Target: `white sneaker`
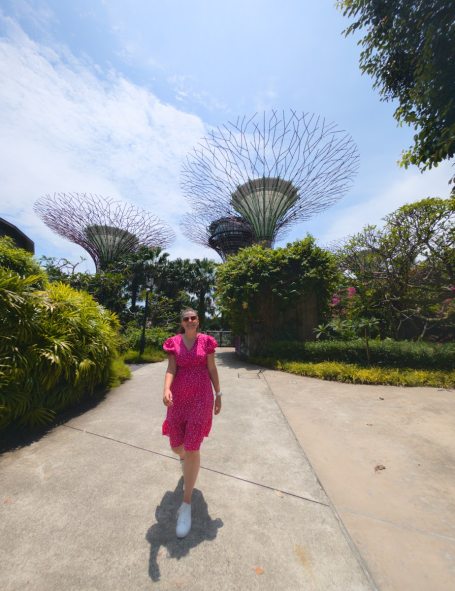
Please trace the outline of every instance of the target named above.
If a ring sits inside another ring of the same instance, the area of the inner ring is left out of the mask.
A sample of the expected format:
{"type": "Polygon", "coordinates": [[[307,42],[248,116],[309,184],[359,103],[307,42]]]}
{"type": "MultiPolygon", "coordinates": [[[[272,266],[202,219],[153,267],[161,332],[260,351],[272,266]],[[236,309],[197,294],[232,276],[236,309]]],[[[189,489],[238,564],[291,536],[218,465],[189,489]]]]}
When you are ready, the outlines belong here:
{"type": "Polygon", "coordinates": [[[191,505],[183,502],[177,513],[178,520],[176,530],[176,536],[179,538],[184,538],[189,532],[191,528],[191,505]]]}
{"type": "Polygon", "coordinates": [[[179,460],[182,473],[183,475],[184,473],[184,468],[185,460],[179,459],[181,460],[179,460]]]}

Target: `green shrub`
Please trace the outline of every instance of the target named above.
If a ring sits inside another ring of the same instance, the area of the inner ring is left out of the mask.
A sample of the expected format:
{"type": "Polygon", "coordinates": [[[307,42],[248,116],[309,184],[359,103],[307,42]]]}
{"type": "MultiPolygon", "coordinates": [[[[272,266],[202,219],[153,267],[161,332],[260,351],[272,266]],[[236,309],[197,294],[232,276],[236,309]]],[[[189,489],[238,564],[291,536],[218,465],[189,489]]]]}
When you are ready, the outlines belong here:
{"type": "Polygon", "coordinates": [[[116,357],[111,360],[110,367],[109,375],[106,386],[110,389],[115,388],[131,377],[131,372],[129,368],[121,357],[116,357]]]}
{"type": "Polygon", "coordinates": [[[60,283],[49,284],[44,292],[36,290],[37,276],[22,277],[0,266],[0,429],[12,422],[29,426],[48,421],[58,412],[74,404],[97,386],[107,386],[111,372],[111,363],[116,354],[117,336],[119,325],[116,315],[104,309],[88,294],[60,283]]]}
{"type": "MultiPolygon", "coordinates": [[[[383,341],[370,340],[369,344],[371,364],[376,366],[419,369],[446,370],[450,371],[455,369],[455,344],[431,344],[423,342],[394,341],[387,339],[383,341]]],[[[341,341],[331,340],[316,342],[301,342],[285,341],[270,343],[264,352],[263,356],[282,360],[291,361],[309,362],[338,361],[345,363],[366,364],[367,358],[364,339],[356,339],[351,341],[341,341]]]]}
{"type": "Polygon", "coordinates": [[[242,249],[235,255],[229,256],[226,262],[218,266],[216,295],[218,308],[230,321],[234,334],[241,335],[248,333],[253,322],[263,322],[264,334],[269,338],[277,328],[292,329],[293,320],[290,326],[283,327],[282,316],[311,294],[315,294],[320,315],[328,309],[328,302],[339,277],[339,273],[334,256],[328,251],[317,246],[314,238],[309,235],[304,239],[289,243],[283,248],[264,248],[258,245],[242,249]]]}
{"type": "Polygon", "coordinates": [[[283,361],[272,358],[257,358],[253,357],[249,360],[256,364],[264,366],[275,370],[279,370],[303,376],[315,377],[327,380],[355,384],[389,385],[400,386],[451,388],[455,388],[455,371],[427,370],[418,370],[407,368],[393,368],[375,367],[367,368],[363,366],[338,362],[305,363],[289,361],[283,361]]]}
{"type": "Polygon", "coordinates": [[[149,346],[144,349],[143,355],[140,355],[139,351],[131,349],[126,352],[122,356],[123,361],[128,364],[151,363],[162,361],[167,358],[167,354],[162,348],[158,348],[153,346],[149,346]]]}
{"type": "Polygon", "coordinates": [[[43,289],[47,283],[47,276],[46,272],[32,254],[23,249],[16,247],[11,237],[0,237],[0,266],[16,273],[21,277],[35,276],[33,284],[36,289],[43,289]]]}
{"type": "MultiPolygon", "coordinates": [[[[119,339],[119,352],[122,354],[130,350],[139,350],[142,334],[142,330],[135,325],[131,324],[125,330],[119,339]]],[[[175,335],[175,331],[168,329],[158,327],[145,330],[145,347],[151,347],[157,349],[162,348],[163,343],[170,337],[175,335]]]]}

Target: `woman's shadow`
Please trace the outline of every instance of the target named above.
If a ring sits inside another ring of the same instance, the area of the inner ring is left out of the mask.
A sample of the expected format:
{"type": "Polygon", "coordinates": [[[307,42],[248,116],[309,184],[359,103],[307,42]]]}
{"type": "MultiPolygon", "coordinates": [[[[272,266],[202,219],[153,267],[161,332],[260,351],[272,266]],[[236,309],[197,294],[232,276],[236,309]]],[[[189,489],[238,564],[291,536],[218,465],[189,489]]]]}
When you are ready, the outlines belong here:
{"type": "Polygon", "coordinates": [[[183,495],[183,477],[181,477],[175,490],[166,492],[160,504],[156,509],[155,515],[157,523],[150,527],[146,535],[146,539],[150,544],[149,575],[154,582],[160,581],[160,571],[157,558],[161,547],[166,547],[169,558],[181,559],[189,554],[190,549],[205,541],[213,541],[216,537],[219,528],[223,526],[221,519],[212,520],[209,514],[207,505],[201,492],[197,489],[193,489],[192,500],[192,525],[190,533],[183,539],[176,538],[177,511],[181,504],[183,495]]]}

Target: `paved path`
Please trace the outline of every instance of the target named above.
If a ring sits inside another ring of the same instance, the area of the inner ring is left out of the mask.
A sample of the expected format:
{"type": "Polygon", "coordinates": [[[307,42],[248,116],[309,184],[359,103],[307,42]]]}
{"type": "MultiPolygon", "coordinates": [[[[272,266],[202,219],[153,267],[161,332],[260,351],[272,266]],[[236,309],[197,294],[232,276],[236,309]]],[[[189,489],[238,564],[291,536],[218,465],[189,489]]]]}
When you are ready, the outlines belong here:
{"type": "MultiPolygon", "coordinates": [[[[2,591],[58,591],[166,589],[240,591],[260,589],[274,591],[366,591],[374,588],[355,547],[327,497],[269,387],[269,371],[265,380],[252,366],[243,366],[230,351],[222,350],[216,355],[226,403],[220,416],[215,418],[212,433],[202,447],[202,467],[193,499],[193,529],[185,540],[175,538],[175,514],[182,498],[182,479],[178,461],[172,457],[167,439],[159,433],[165,410],[160,399],[166,363],[155,364],[136,370],[131,380],[110,393],[98,406],[56,428],[30,446],[4,454],[0,461],[1,524],[0,545],[0,578],[2,591]]],[[[278,374],[284,388],[273,386],[285,396],[290,375],[278,374]]]]}
{"type": "Polygon", "coordinates": [[[383,591],[453,591],[455,587],[455,390],[353,385],[329,382],[266,370],[263,374],[311,464],[367,565],[377,586],[383,591]],[[376,465],[385,466],[384,470],[374,471],[376,465]]]}

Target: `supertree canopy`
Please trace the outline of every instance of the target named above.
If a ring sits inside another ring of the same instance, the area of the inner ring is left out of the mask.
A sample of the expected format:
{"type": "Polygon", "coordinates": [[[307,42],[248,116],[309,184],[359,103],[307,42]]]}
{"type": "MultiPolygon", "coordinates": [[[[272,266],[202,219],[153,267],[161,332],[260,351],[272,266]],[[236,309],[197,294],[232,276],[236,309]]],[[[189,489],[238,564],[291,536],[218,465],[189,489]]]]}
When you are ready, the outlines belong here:
{"type": "Polygon", "coordinates": [[[250,246],[255,242],[253,230],[241,216],[227,216],[212,220],[201,221],[201,214],[190,214],[185,217],[185,221],[181,224],[182,232],[191,240],[203,246],[211,248],[217,252],[224,262],[228,255],[237,253],[240,248],[250,246]]]}
{"type": "Polygon", "coordinates": [[[288,113],[273,111],[268,115],[256,113],[251,119],[239,118],[208,134],[189,155],[182,171],[182,189],[193,210],[192,218],[201,229],[197,231],[183,223],[184,233],[196,242],[201,243],[202,227],[217,220],[240,217],[253,230],[254,242],[262,242],[266,246],[272,246],[276,239],[284,237],[292,224],[304,221],[319,213],[339,200],[350,189],[359,164],[359,157],[356,146],[349,134],[318,116],[292,111],[288,113]]]}
{"type": "Polygon", "coordinates": [[[175,237],[173,230],[155,215],[130,205],[101,196],[74,193],[47,195],[37,200],[34,205],[34,210],[47,226],[61,236],[83,247],[93,259],[97,270],[102,270],[123,255],[136,251],[139,246],[158,247],[164,248],[170,245],[175,237]]]}
{"type": "Polygon", "coordinates": [[[210,247],[217,251],[223,260],[230,254],[236,254],[240,248],[251,246],[254,242],[254,234],[251,228],[240,216],[232,216],[218,219],[212,222],[208,227],[210,235],[208,242],[210,247]]]}

